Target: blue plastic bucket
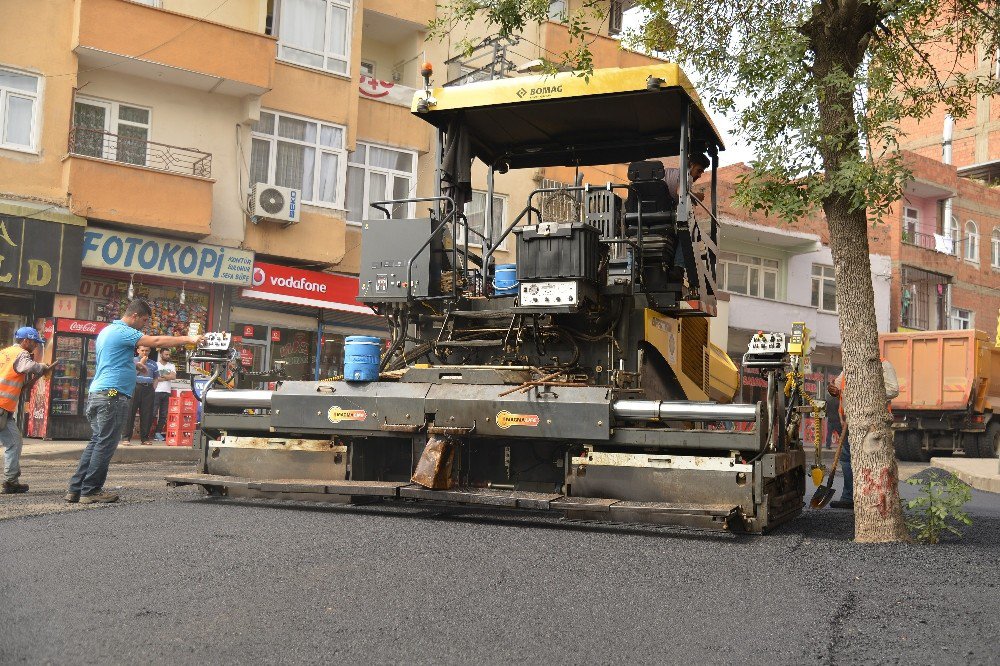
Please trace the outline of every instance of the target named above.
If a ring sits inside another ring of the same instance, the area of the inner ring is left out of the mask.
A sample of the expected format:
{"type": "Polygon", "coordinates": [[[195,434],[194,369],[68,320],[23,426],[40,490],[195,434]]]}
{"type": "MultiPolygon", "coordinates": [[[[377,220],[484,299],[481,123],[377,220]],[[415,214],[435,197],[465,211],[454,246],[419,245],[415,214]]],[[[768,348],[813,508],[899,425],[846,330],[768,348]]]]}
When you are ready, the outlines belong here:
{"type": "Polygon", "coordinates": [[[499,296],[508,296],[517,295],[518,291],[518,282],[517,277],[516,264],[503,264],[496,266],[493,284],[494,288],[494,295],[499,296]]]}
{"type": "Polygon", "coordinates": [[[379,373],[381,342],[380,338],[369,336],[349,336],[345,338],[344,353],[344,378],[348,381],[373,381],[378,379],[379,373]]]}

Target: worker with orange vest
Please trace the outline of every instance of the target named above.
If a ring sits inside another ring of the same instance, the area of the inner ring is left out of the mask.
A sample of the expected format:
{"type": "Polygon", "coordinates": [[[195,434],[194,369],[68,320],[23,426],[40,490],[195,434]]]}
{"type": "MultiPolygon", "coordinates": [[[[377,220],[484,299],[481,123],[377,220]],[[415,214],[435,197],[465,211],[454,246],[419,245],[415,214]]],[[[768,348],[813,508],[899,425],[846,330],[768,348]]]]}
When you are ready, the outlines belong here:
{"type": "MultiPolygon", "coordinates": [[[[843,471],[844,485],[839,499],[830,503],[831,508],[854,510],[853,494],[853,470],[851,462],[851,453],[849,441],[849,433],[844,430],[843,437],[843,443],[839,460],[843,471]]],[[[846,371],[842,371],[834,381],[827,386],[827,392],[839,400],[838,409],[841,423],[847,424],[844,409],[846,379],[845,375],[846,371]]],[[[885,387],[887,404],[899,394],[898,380],[893,366],[889,361],[882,359],[883,380],[885,387]]]]}
{"type": "Polygon", "coordinates": [[[48,372],[59,362],[49,365],[36,362],[33,358],[33,353],[44,340],[37,330],[31,327],[20,327],[15,334],[15,344],[0,351],[0,443],[5,449],[3,482],[0,491],[4,494],[28,492],[29,486],[19,482],[20,470],[19,460],[23,441],[15,417],[17,407],[26,379],[32,375],[40,375],[48,372]]]}

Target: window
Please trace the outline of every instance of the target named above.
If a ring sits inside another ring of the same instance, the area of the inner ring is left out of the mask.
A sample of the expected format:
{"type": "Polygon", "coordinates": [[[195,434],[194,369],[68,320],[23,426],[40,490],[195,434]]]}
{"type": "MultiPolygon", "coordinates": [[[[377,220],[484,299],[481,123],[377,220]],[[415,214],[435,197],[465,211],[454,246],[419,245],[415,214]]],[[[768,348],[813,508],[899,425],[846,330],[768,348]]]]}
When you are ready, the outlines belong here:
{"type": "MultiPolygon", "coordinates": [[[[473,191],[471,201],[464,207],[469,226],[474,231],[470,234],[469,245],[483,246],[484,242],[483,238],[486,234],[486,209],[487,193],[482,191],[473,191]]],[[[492,227],[494,238],[503,228],[505,224],[507,199],[504,195],[493,195],[492,227]]],[[[464,231],[460,226],[459,233],[459,242],[464,242],[464,231]]],[[[506,239],[501,246],[501,250],[506,247],[506,239]]]]}
{"type": "Polygon", "coordinates": [[[144,4],[153,7],[160,7],[162,3],[161,0],[131,0],[140,4],[144,4]]]}
{"type": "Polygon", "coordinates": [[[279,38],[278,58],[298,64],[347,76],[349,69],[349,49],[351,38],[351,4],[349,0],[281,0],[279,10],[278,32],[279,38]]]}
{"type": "Polygon", "coordinates": [[[620,34],[622,30],[623,14],[623,5],[622,0],[611,0],[610,4],[609,19],[609,27],[608,31],[609,35],[614,36],[620,34]]]}
{"type": "Polygon", "coordinates": [[[952,216],[945,235],[952,239],[953,247],[953,252],[955,256],[961,256],[961,234],[960,225],[957,217],[952,216]]]}
{"type": "Polygon", "coordinates": [[[367,76],[373,78],[375,78],[376,67],[374,62],[362,60],[360,63],[360,74],[363,76],[367,76]]]}
{"type": "Polygon", "coordinates": [[[554,21],[565,21],[567,14],[567,0],[554,0],[549,3],[548,18],[554,21]]]}
{"type": "Polygon", "coordinates": [[[746,255],[722,252],[719,256],[719,261],[717,270],[719,283],[722,289],[734,293],[774,300],[777,296],[777,290],[779,261],[746,255]]]}
{"type": "Polygon", "coordinates": [[[812,288],[811,305],[821,311],[835,313],[837,310],[835,284],[835,269],[831,266],[825,266],[813,264],[812,269],[812,288]]]}
{"type": "Polygon", "coordinates": [[[261,111],[260,120],[252,125],[250,183],[264,183],[302,190],[302,201],[312,204],[331,207],[341,207],[343,199],[342,171],[345,160],[343,145],[345,131],[342,127],[278,113],[261,111]]]}
{"type": "MultiPolygon", "coordinates": [[[[369,207],[372,202],[409,198],[413,196],[412,191],[416,184],[416,153],[358,142],[356,150],[348,154],[346,197],[348,222],[358,224],[365,219],[385,219],[385,215],[380,211],[369,207]]],[[[390,212],[393,218],[404,218],[413,215],[414,203],[394,205],[390,212]]]]}
{"type": "Polygon", "coordinates": [[[1000,227],[996,227],[992,232],[991,237],[991,262],[993,267],[1000,268],[1000,227]]]}
{"type": "Polygon", "coordinates": [[[950,324],[949,328],[952,330],[968,330],[974,328],[974,313],[969,310],[952,307],[951,310],[950,324]]]}
{"type": "Polygon", "coordinates": [[[916,208],[904,207],[904,232],[907,242],[914,243],[919,224],[919,212],[916,208]]]}
{"type": "Polygon", "coordinates": [[[0,147],[18,150],[37,151],[39,92],[40,83],[38,77],[6,69],[0,69],[0,147]]]}
{"type": "Polygon", "coordinates": [[[116,102],[83,97],[76,97],[74,104],[74,136],[73,153],[147,167],[151,109],[116,102]]]}
{"type": "Polygon", "coordinates": [[[979,263],[979,236],[977,224],[972,220],[967,220],[965,227],[965,245],[964,258],[968,261],[979,263]]]}

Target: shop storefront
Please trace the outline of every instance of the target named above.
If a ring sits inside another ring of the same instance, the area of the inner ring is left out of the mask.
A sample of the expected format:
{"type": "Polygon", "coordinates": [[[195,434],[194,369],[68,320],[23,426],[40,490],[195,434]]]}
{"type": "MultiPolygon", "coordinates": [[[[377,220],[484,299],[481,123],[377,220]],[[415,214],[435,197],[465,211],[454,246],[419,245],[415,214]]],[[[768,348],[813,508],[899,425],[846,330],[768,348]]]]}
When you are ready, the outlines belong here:
{"type": "MultiPolygon", "coordinates": [[[[48,438],[87,438],[90,434],[84,411],[86,397],[93,374],[96,335],[111,321],[120,318],[132,298],[143,298],[150,304],[153,314],[144,332],[151,335],[186,335],[191,323],[200,323],[204,331],[211,320],[218,285],[246,286],[251,282],[253,253],[245,251],[90,226],[82,235],[82,274],[73,293],[57,296],[53,309],[54,318],[45,323],[54,333],[47,353],[63,362],[47,381],[38,382],[32,392],[28,432],[30,436],[48,438]]],[[[192,369],[183,363],[177,363],[179,379],[187,378],[192,369]]]]}
{"type": "Polygon", "coordinates": [[[80,256],[84,231],[84,227],[80,225],[0,213],[0,344],[6,345],[12,342],[14,333],[19,327],[34,324],[39,318],[51,316],[55,293],[75,294],[80,284],[80,256]]]}
{"type": "Polygon", "coordinates": [[[230,315],[231,331],[240,346],[243,365],[247,370],[258,371],[273,369],[276,362],[282,363],[289,378],[300,380],[320,379],[341,374],[343,365],[343,342],[346,335],[370,335],[383,338],[387,335],[383,321],[367,307],[357,302],[358,278],[257,262],[255,266],[252,286],[241,290],[230,315]]]}

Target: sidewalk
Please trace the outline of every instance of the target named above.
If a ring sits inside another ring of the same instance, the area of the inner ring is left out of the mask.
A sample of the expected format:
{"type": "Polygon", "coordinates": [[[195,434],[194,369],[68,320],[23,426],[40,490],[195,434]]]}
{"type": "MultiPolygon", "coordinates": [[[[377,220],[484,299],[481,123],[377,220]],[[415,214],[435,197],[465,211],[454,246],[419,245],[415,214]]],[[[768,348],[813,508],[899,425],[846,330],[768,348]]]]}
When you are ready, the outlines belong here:
{"type": "MultiPolygon", "coordinates": [[[[200,452],[188,447],[170,447],[163,445],[153,445],[147,446],[136,445],[132,446],[119,446],[114,455],[113,462],[120,463],[164,462],[180,462],[197,461],[200,452]]],[[[81,440],[67,440],[53,441],[25,438],[21,458],[40,460],[78,460],[88,442],[81,440]]]]}
{"type": "Polygon", "coordinates": [[[950,472],[966,483],[979,490],[995,493],[1000,493],[1000,467],[996,458],[970,458],[948,457],[936,457],[931,459],[931,466],[939,468],[950,472]]]}

